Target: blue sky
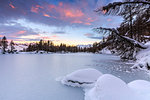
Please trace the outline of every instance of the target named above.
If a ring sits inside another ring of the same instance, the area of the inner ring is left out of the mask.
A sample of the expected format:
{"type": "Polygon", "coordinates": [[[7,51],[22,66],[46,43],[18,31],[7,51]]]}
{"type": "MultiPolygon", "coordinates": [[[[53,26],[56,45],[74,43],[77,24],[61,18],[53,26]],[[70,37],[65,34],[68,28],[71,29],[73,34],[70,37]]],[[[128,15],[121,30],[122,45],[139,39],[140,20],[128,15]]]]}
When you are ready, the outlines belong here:
{"type": "Polygon", "coordinates": [[[93,28],[101,26],[104,27],[118,27],[121,21],[121,18],[110,16],[103,16],[94,12],[95,9],[99,7],[107,4],[107,3],[115,1],[116,0],[1,0],[0,3],[0,37],[6,36],[8,40],[13,40],[16,42],[24,43],[25,42],[35,42],[40,40],[41,39],[54,41],[55,44],[64,43],[72,45],[83,44],[89,44],[100,41],[102,37],[102,34],[99,34],[95,32],[93,32],[93,28]]]}

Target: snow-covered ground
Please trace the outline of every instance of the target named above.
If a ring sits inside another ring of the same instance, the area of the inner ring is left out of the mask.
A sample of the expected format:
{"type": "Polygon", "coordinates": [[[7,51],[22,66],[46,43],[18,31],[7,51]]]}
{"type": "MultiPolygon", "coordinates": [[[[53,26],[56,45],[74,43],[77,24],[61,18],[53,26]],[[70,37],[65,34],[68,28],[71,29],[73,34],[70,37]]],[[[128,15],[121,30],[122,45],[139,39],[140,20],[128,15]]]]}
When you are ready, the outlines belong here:
{"type": "MultiPolygon", "coordinates": [[[[15,44],[14,47],[16,51],[17,49],[17,52],[22,51],[24,50],[22,49],[26,49],[28,46],[29,45],[21,44],[15,44]]],[[[9,46],[6,48],[9,50],[12,48],[9,46]]]]}
{"type": "MultiPolygon", "coordinates": [[[[29,45],[21,44],[16,44],[15,47],[15,51],[16,49],[19,53],[19,51],[23,51],[24,48],[25,50],[28,46],[29,45]]],[[[9,46],[9,48],[10,48],[10,47],[9,46]]]]}
{"type": "Polygon", "coordinates": [[[84,86],[83,85],[81,86],[85,92],[85,100],[149,100],[150,96],[150,82],[143,80],[136,80],[129,83],[128,84],[126,83],[122,80],[121,79],[110,74],[103,74],[102,76],[102,73],[95,69],[89,68],[91,69],[85,69],[79,70],[67,75],[61,82],[64,84],[72,86],[76,86],[78,87],[82,84],[75,84],[76,82],[79,83],[87,82],[91,82],[91,84],[89,83],[84,86]]]}

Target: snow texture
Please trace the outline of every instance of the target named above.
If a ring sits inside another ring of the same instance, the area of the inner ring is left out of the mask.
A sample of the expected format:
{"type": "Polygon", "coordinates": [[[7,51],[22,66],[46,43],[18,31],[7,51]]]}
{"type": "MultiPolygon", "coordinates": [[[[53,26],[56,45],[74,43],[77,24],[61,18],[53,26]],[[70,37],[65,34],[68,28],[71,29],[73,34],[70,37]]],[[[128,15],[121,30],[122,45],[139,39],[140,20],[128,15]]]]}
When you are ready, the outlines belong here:
{"type": "Polygon", "coordinates": [[[132,91],[126,84],[125,82],[118,78],[112,75],[108,74],[105,74],[100,77],[99,78],[95,84],[95,86],[91,89],[90,90],[85,92],[85,100],[138,100],[135,95],[132,91]]]}
{"type": "Polygon", "coordinates": [[[137,53],[136,58],[137,60],[134,65],[133,68],[136,68],[144,70],[150,72],[149,69],[150,71],[149,66],[150,68],[150,42],[148,42],[144,45],[148,47],[147,49],[143,49],[137,53]]]}
{"type": "Polygon", "coordinates": [[[139,46],[143,48],[147,48],[147,46],[142,44],[142,43],[139,42],[131,38],[125,36],[121,36],[126,39],[135,45],[139,46]]]}
{"type": "Polygon", "coordinates": [[[62,82],[62,84],[73,86],[76,87],[74,86],[81,87],[82,87],[86,85],[90,85],[97,81],[98,78],[100,78],[98,77],[102,75],[102,73],[95,69],[89,68],[85,69],[77,70],[77,71],[70,73],[72,74],[69,74],[63,78],[61,82],[62,82]]]}
{"type": "Polygon", "coordinates": [[[134,81],[133,81],[129,83],[128,84],[128,85],[136,94],[141,96],[142,99],[140,100],[149,100],[150,96],[150,82],[143,80],[136,80],[134,81]]]}
{"type": "Polygon", "coordinates": [[[63,80],[62,78],[62,83],[68,85],[75,87],[75,86],[80,87],[82,87],[85,92],[85,100],[149,100],[150,96],[150,82],[143,80],[136,80],[131,82],[127,84],[122,80],[121,79],[114,76],[110,74],[103,74],[100,72],[94,69],[82,69],[80,70],[79,70],[67,75],[63,80]],[[84,83],[92,82],[92,85],[88,85],[86,84],[85,86],[81,84],[79,84],[79,82],[84,83]],[[70,80],[72,81],[69,81],[70,80]]]}

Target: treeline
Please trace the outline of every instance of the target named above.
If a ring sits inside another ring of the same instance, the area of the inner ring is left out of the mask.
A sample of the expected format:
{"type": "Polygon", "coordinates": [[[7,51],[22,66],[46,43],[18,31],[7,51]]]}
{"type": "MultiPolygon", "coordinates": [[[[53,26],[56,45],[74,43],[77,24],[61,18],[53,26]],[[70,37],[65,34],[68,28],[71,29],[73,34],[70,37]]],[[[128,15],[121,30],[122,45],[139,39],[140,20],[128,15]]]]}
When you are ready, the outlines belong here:
{"type": "Polygon", "coordinates": [[[40,51],[46,51],[47,53],[50,52],[75,52],[73,53],[78,52],[93,52],[93,53],[97,51],[94,49],[93,50],[93,46],[89,47],[84,47],[76,46],[72,46],[61,43],[60,45],[56,45],[51,41],[48,40],[48,41],[41,40],[37,43],[30,43],[27,49],[25,50],[28,52],[36,51],[38,53],[40,51]]]}
{"type": "MultiPolygon", "coordinates": [[[[39,42],[35,43],[30,43],[28,46],[26,43],[27,48],[23,48],[25,49],[21,50],[21,52],[34,52],[35,51],[36,53],[51,52],[57,52],[66,53],[70,52],[74,53],[79,52],[90,52],[95,53],[99,51],[100,50],[99,47],[99,43],[94,43],[93,45],[87,46],[89,45],[85,46],[72,46],[61,43],[60,45],[55,45],[52,41],[48,40],[49,41],[40,40],[39,42]]],[[[5,35],[1,40],[0,38],[0,52],[4,54],[7,53],[13,53],[17,52],[16,53],[20,52],[20,51],[17,51],[15,47],[18,46],[19,46],[19,44],[15,44],[12,39],[9,43],[6,37],[5,35]]]]}
{"type": "Polygon", "coordinates": [[[113,51],[114,51],[119,54],[122,59],[135,59],[136,52],[137,52],[141,49],[145,49],[147,48],[142,45],[143,44],[149,41],[150,41],[150,0],[123,0],[122,2],[118,2],[110,3],[109,4],[99,8],[95,11],[101,14],[115,16],[120,16],[124,19],[120,26],[116,28],[108,28],[100,27],[93,29],[95,30],[100,33],[101,33],[105,34],[102,42],[100,42],[100,48],[102,49],[106,47],[113,51]]]}

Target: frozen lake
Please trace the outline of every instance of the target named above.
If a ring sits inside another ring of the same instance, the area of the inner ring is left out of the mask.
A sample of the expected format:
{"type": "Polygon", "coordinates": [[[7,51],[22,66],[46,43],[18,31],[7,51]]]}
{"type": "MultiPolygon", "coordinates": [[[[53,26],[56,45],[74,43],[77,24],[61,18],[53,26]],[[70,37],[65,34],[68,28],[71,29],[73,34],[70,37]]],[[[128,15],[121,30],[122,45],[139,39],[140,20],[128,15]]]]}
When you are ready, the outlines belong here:
{"type": "Polygon", "coordinates": [[[60,82],[56,81],[57,77],[63,76],[76,70],[83,68],[94,68],[102,72],[103,73],[110,73],[122,79],[126,82],[129,82],[136,79],[141,79],[150,80],[149,76],[145,73],[141,71],[133,71],[129,68],[133,65],[128,63],[120,61],[118,57],[112,55],[96,54],[79,53],[75,54],[47,54],[49,55],[43,54],[28,54],[0,55],[0,100],[84,100],[84,95],[83,91],[79,88],[75,88],[62,85],[60,82]]]}

